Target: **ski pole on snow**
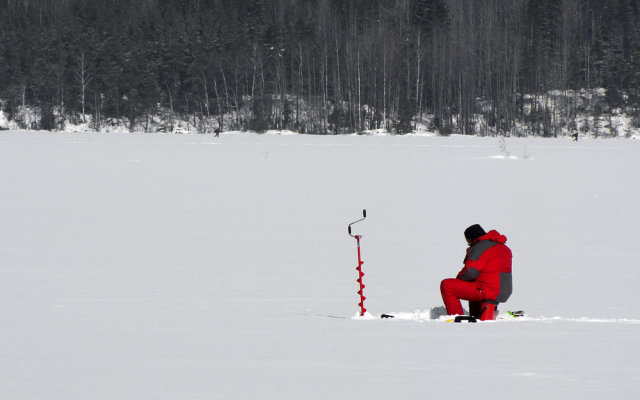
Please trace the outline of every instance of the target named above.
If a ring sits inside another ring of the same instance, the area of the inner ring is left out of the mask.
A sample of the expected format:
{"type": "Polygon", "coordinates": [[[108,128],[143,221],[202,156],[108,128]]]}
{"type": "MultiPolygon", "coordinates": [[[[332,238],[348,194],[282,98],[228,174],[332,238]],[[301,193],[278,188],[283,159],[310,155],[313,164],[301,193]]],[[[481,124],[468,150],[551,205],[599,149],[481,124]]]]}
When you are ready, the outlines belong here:
{"type": "Polygon", "coordinates": [[[364,274],[361,267],[364,262],[361,260],[360,241],[363,235],[352,235],[351,226],[358,222],[363,221],[366,217],[366,208],[363,212],[363,218],[353,222],[348,226],[348,231],[349,235],[355,238],[357,242],[358,265],[356,269],[358,272],[358,277],[357,281],[359,284],[359,289],[358,293],[360,297],[360,302],[358,305],[360,308],[360,316],[364,316],[366,310],[364,307],[364,301],[366,298],[363,292],[365,286],[363,283],[363,279],[364,274]]]}

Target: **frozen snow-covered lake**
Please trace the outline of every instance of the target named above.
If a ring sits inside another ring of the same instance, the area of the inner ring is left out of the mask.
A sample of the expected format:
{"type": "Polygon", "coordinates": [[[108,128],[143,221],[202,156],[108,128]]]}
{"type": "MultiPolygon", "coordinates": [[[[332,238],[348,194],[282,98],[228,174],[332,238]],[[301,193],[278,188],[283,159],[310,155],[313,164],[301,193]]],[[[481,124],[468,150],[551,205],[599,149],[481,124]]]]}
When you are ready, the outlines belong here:
{"type": "Polygon", "coordinates": [[[445,398],[450,399],[629,399],[640,398],[640,245],[640,141],[634,140],[505,139],[468,137],[310,136],[266,134],[170,135],[12,132],[0,132],[0,397],[4,399],[367,399],[445,398]],[[514,257],[514,294],[501,311],[526,309],[527,319],[473,324],[453,324],[424,317],[430,308],[442,306],[438,282],[458,272],[466,249],[462,231],[474,222],[507,235],[514,257]],[[356,241],[347,235],[347,224],[359,218],[364,207],[369,217],[353,227],[361,234],[366,306],[373,318],[384,312],[408,312],[408,320],[357,319],[356,241]]]}

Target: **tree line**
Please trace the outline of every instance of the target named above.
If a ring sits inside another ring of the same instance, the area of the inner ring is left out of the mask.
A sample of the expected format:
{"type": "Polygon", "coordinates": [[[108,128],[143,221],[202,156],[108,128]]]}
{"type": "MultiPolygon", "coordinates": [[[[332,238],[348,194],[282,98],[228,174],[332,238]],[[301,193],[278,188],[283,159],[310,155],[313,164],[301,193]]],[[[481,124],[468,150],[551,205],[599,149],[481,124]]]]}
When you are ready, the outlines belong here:
{"type": "Polygon", "coordinates": [[[55,129],[67,122],[87,122],[95,129],[124,120],[131,130],[160,125],[170,130],[177,119],[188,119],[199,131],[289,129],[303,133],[324,134],[354,133],[377,128],[404,134],[422,123],[443,134],[532,134],[552,136],[564,130],[577,131],[576,115],[582,111],[598,115],[620,111],[637,117],[640,99],[640,0],[126,0],[0,0],[0,100],[3,111],[24,127],[55,129]],[[602,88],[604,94],[596,99],[584,90],[602,88]],[[39,111],[34,118],[27,109],[39,111]]]}

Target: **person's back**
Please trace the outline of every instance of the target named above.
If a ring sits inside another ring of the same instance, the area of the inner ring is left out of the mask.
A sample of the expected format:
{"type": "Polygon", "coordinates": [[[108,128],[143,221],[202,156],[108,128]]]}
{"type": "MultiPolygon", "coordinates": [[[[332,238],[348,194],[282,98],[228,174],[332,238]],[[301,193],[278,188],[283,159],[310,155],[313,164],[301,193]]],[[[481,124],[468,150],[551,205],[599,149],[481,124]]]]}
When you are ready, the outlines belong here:
{"type": "Polygon", "coordinates": [[[486,298],[500,302],[506,302],[512,293],[512,254],[510,249],[505,245],[507,238],[495,230],[491,230],[470,243],[464,262],[465,268],[458,274],[458,278],[470,282],[474,282],[481,286],[486,298]]]}

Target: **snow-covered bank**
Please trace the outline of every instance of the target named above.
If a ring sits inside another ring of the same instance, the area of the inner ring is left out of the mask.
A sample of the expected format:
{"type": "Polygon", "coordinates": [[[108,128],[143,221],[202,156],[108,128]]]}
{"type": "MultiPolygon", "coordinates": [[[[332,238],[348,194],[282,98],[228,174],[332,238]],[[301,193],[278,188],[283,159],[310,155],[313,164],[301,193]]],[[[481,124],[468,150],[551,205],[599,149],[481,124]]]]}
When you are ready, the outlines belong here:
{"type": "Polygon", "coordinates": [[[267,399],[388,398],[533,399],[628,399],[640,396],[639,303],[635,290],[639,282],[637,228],[640,224],[639,142],[632,140],[568,140],[417,136],[313,136],[268,134],[198,135],[85,134],[0,132],[0,313],[2,317],[0,386],[7,399],[267,399]],[[360,224],[366,303],[370,313],[413,312],[440,306],[439,281],[458,272],[466,248],[461,232],[473,222],[502,231],[514,253],[514,295],[502,309],[525,310],[532,320],[474,324],[420,323],[410,320],[357,320],[356,245],[345,229],[366,207],[369,217],[360,224]]]}
{"type": "MultiPolygon", "coordinates": [[[[413,117],[409,127],[410,134],[424,135],[464,133],[477,136],[550,137],[610,138],[637,138],[640,134],[640,119],[635,107],[611,107],[607,101],[607,91],[602,88],[574,90],[551,90],[542,95],[524,95],[520,117],[508,124],[509,128],[498,128],[490,110],[493,106],[485,101],[478,100],[478,111],[472,116],[473,124],[462,122],[457,115],[453,115],[449,125],[445,130],[437,131],[434,114],[421,114],[413,117]]],[[[254,119],[251,107],[245,106],[233,112],[209,116],[179,115],[161,107],[133,124],[126,117],[97,119],[91,114],[70,114],[55,110],[49,117],[55,121],[55,131],[73,133],[92,131],[100,132],[173,133],[181,134],[200,133],[209,134],[222,132],[226,134],[249,130],[246,123],[254,119]]],[[[19,130],[37,129],[42,126],[43,112],[37,107],[19,106],[10,117],[2,109],[4,103],[0,97],[0,129],[19,130]]],[[[296,133],[331,134],[338,132],[345,134],[350,131],[343,126],[339,130],[328,121],[321,124],[308,120],[310,114],[305,109],[311,107],[302,100],[302,116],[296,133]]],[[[398,133],[397,121],[388,120],[386,125],[356,133],[360,135],[392,135],[398,133]]],[[[282,134],[295,134],[292,130],[282,129],[283,125],[295,130],[292,125],[276,124],[270,128],[266,126],[264,132],[278,132],[282,134]]],[[[329,110],[335,106],[327,104],[325,108],[329,110]]]]}

